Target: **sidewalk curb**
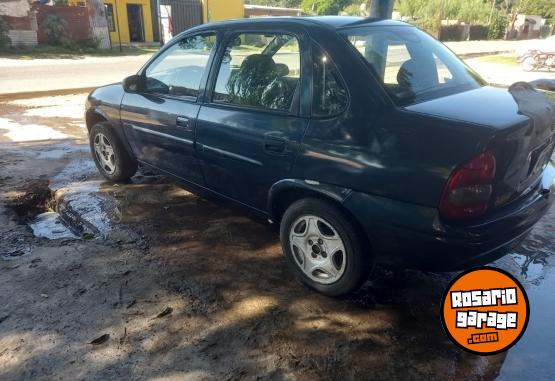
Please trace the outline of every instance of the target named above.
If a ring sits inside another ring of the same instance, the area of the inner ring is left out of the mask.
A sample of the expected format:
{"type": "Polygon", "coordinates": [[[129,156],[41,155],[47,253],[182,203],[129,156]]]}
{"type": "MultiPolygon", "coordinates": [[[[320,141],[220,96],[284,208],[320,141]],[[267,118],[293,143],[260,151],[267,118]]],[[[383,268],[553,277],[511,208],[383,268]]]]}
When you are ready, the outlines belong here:
{"type": "Polygon", "coordinates": [[[0,101],[35,98],[53,96],[67,95],[85,93],[89,93],[97,87],[81,87],[83,88],[62,89],[52,90],[32,91],[26,92],[8,93],[4,93],[0,94],[0,101]]]}
{"type": "Polygon", "coordinates": [[[499,51],[483,52],[477,53],[473,53],[457,54],[458,57],[462,59],[467,59],[493,55],[506,54],[514,53],[516,51],[512,50],[501,50],[499,51]]]}

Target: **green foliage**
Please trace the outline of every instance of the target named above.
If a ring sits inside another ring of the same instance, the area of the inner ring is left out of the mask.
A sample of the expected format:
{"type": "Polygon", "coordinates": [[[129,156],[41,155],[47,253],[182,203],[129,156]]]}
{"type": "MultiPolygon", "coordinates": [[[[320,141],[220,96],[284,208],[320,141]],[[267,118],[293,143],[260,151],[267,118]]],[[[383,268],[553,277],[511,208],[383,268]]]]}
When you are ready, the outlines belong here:
{"type": "Polygon", "coordinates": [[[495,10],[491,22],[488,33],[488,39],[501,39],[504,37],[507,26],[509,21],[508,16],[503,10],[495,10]]]}
{"type": "Polygon", "coordinates": [[[69,1],[67,0],[53,0],[54,4],[57,5],[68,5],[69,3],[69,1]]]}
{"type": "Polygon", "coordinates": [[[352,4],[345,7],[341,12],[342,15],[355,16],[359,16],[368,17],[368,11],[367,9],[363,9],[361,8],[362,2],[360,3],[356,2],[352,4]]]}
{"type": "Polygon", "coordinates": [[[486,24],[488,20],[491,9],[491,2],[484,0],[397,0],[395,9],[400,12],[402,16],[412,17],[416,25],[429,31],[437,31],[440,19],[458,20],[466,23],[477,24],[486,24]]]}
{"type": "Polygon", "coordinates": [[[11,41],[8,35],[8,25],[6,21],[2,18],[0,16],[0,48],[4,48],[8,47],[11,43],[11,41]]]}
{"type": "Polygon", "coordinates": [[[311,14],[322,15],[338,15],[340,11],[353,2],[352,0],[302,0],[301,6],[304,11],[311,14]]]}
{"type": "Polygon", "coordinates": [[[301,4],[301,0],[248,0],[244,2],[247,4],[270,6],[280,7],[293,8],[300,8],[301,4]]]}
{"type": "Polygon", "coordinates": [[[65,20],[56,14],[49,14],[42,22],[41,26],[48,39],[50,44],[55,46],[59,46],[64,44],[70,39],[68,26],[65,20]]]}
{"type": "Polygon", "coordinates": [[[518,7],[519,13],[531,15],[537,15],[541,16],[545,18],[551,18],[555,16],[555,0],[520,0],[518,7]]]}

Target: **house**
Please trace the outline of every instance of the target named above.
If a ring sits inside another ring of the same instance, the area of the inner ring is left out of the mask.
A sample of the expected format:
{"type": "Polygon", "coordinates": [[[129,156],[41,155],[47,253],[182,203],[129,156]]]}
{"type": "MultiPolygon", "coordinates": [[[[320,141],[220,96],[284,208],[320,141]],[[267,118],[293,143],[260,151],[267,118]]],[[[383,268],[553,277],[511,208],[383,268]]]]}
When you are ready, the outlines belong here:
{"type": "MultiPolygon", "coordinates": [[[[164,35],[169,32],[172,36],[193,26],[206,22],[216,21],[234,18],[242,18],[244,14],[243,8],[244,0],[103,0],[106,7],[106,15],[112,43],[134,44],[139,43],[152,43],[160,40],[160,26],[162,27],[164,35]],[[159,6],[160,13],[156,7],[159,6]]],[[[84,0],[69,0],[70,4],[84,5],[84,0]]]]}
{"type": "Polygon", "coordinates": [[[7,24],[9,37],[12,45],[17,46],[25,45],[26,46],[35,46],[38,44],[37,35],[37,29],[38,29],[36,16],[31,6],[32,0],[0,0],[0,18],[7,24]]]}
{"type": "MultiPolygon", "coordinates": [[[[244,0],[101,0],[105,8],[102,17],[107,17],[105,22],[98,22],[97,16],[102,13],[96,12],[86,27],[88,35],[90,28],[97,39],[101,31],[102,37],[106,35],[106,23],[109,33],[109,41],[104,41],[104,37],[100,38],[103,46],[109,46],[109,42],[114,43],[132,44],[153,43],[161,40],[166,41],[174,35],[193,26],[208,22],[245,17],[244,0]]],[[[40,5],[33,6],[34,0],[0,0],[0,16],[7,24],[12,45],[37,45],[41,35],[38,27],[36,11],[40,5]]],[[[67,0],[70,6],[82,6],[89,5],[86,0],[67,0]]],[[[71,29],[72,35],[81,35],[80,31],[71,29]]],[[[43,9],[44,14],[51,9],[43,9]]],[[[45,4],[41,7],[50,7],[45,4]]]]}
{"type": "Polygon", "coordinates": [[[509,28],[509,38],[512,39],[522,40],[529,39],[535,39],[540,37],[542,28],[547,21],[540,16],[536,15],[532,15],[518,14],[513,20],[512,27],[509,28]]]}
{"type": "MultiPolygon", "coordinates": [[[[112,43],[147,43],[154,41],[153,28],[153,19],[151,7],[151,0],[102,0],[106,8],[106,15],[109,33],[112,43]]],[[[85,0],[67,0],[70,5],[85,5],[85,0]]]]}

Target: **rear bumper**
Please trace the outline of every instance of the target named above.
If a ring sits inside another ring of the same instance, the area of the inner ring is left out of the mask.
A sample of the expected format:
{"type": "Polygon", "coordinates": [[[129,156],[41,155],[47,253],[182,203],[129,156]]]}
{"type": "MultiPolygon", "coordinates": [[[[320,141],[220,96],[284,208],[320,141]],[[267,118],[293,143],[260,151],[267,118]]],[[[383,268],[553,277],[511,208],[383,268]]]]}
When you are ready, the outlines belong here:
{"type": "Polygon", "coordinates": [[[436,209],[414,205],[354,192],[344,201],[344,205],[354,214],[364,227],[372,245],[372,249],[378,262],[393,263],[416,268],[445,271],[459,270],[491,262],[503,256],[519,245],[533,227],[549,209],[555,200],[555,168],[550,164],[544,172],[542,180],[534,190],[525,197],[491,214],[479,221],[464,225],[447,225],[440,220],[436,209]]]}

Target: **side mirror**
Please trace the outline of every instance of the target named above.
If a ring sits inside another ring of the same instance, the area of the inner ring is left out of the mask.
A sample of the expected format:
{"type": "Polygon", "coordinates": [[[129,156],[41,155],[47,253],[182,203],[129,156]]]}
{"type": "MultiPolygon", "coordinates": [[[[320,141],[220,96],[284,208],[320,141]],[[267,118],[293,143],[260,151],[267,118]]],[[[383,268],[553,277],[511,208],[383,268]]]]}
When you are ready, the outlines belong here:
{"type": "Polygon", "coordinates": [[[122,85],[124,89],[124,91],[129,92],[137,92],[140,88],[141,77],[138,75],[133,75],[128,77],[123,80],[122,85]]]}

